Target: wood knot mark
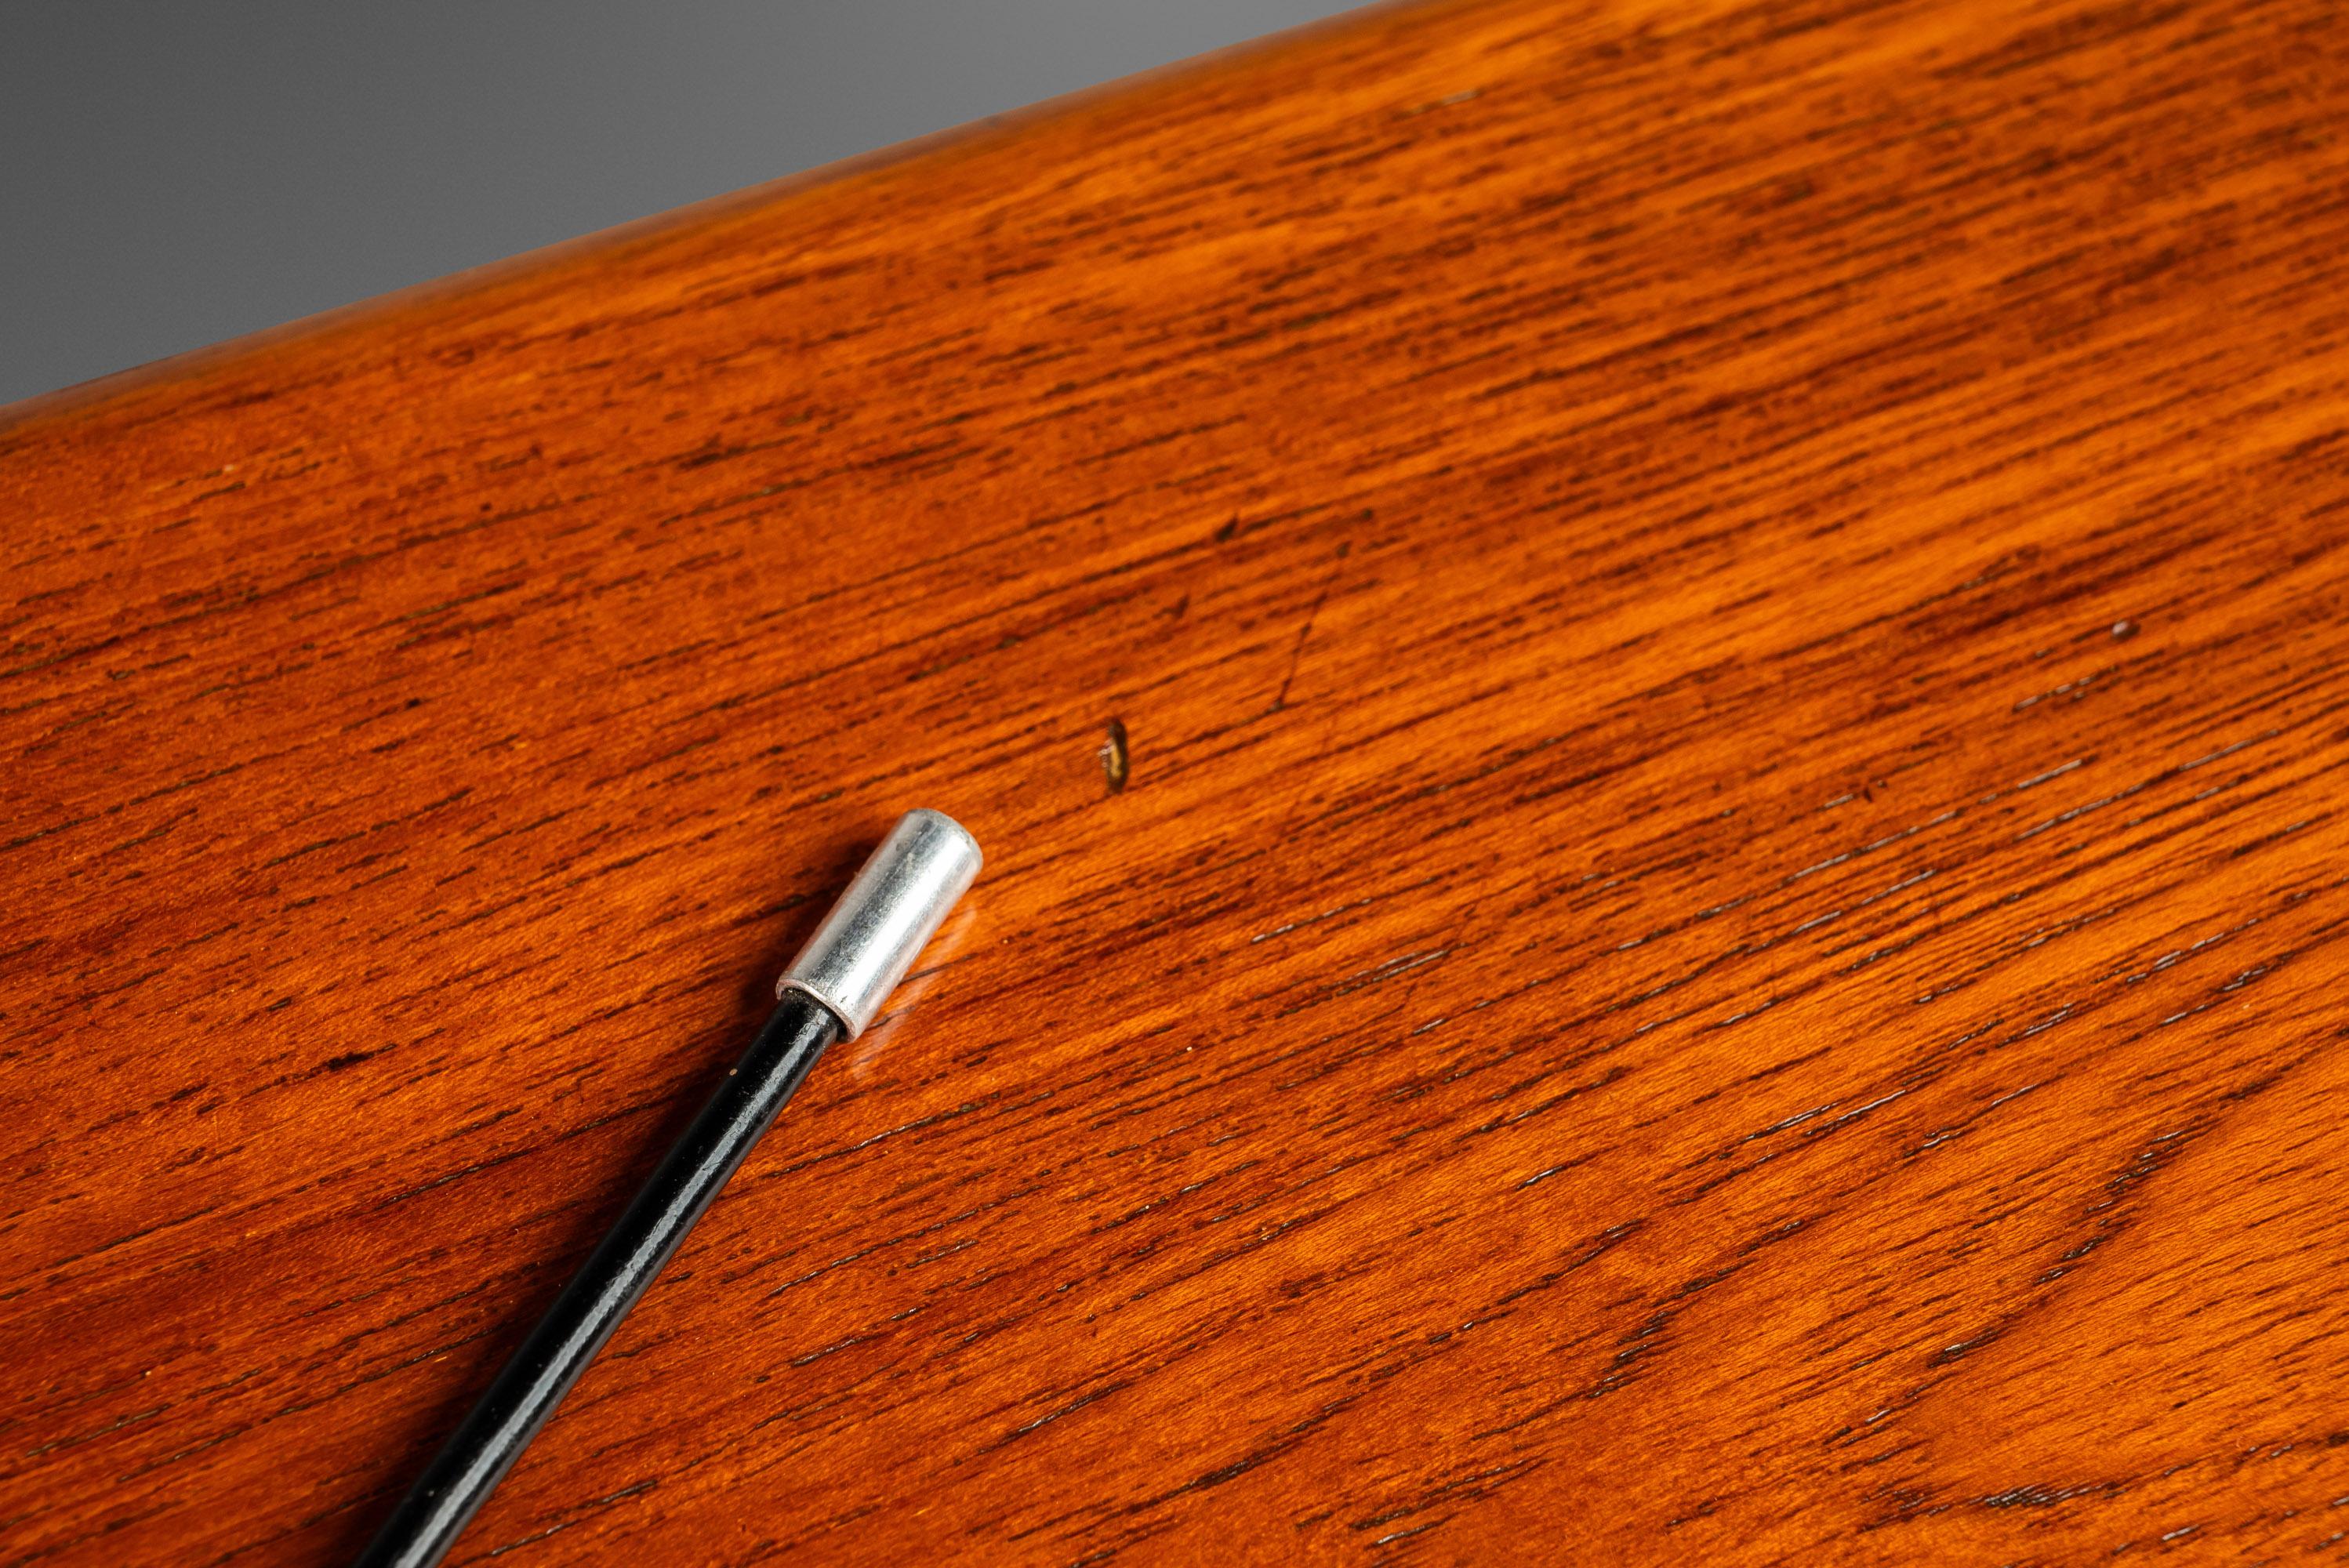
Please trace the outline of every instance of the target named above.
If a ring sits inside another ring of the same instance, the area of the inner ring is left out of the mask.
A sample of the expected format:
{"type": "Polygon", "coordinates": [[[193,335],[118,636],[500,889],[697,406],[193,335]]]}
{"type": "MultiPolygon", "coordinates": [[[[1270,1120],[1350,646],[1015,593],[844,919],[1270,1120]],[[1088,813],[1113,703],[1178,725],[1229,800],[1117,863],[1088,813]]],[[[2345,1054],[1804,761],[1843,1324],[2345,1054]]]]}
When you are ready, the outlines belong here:
{"type": "Polygon", "coordinates": [[[1128,781],[1129,761],[1127,731],[1121,719],[1113,717],[1108,721],[1106,736],[1098,751],[1109,793],[1113,794],[1123,792],[1128,781]]]}

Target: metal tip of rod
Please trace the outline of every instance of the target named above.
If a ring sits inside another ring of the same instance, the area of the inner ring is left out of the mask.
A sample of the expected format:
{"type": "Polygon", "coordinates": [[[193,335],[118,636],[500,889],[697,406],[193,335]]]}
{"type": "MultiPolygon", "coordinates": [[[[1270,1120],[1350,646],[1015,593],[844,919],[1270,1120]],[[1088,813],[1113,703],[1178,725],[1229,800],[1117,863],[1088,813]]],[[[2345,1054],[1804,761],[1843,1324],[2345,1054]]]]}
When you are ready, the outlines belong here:
{"type": "Polygon", "coordinates": [[[777,996],[798,990],[838,1016],[846,1039],[854,1039],[870,1024],[936,929],[977,875],[983,857],[973,836],[947,815],[919,808],[905,815],[872,855],[777,982],[777,996]]]}

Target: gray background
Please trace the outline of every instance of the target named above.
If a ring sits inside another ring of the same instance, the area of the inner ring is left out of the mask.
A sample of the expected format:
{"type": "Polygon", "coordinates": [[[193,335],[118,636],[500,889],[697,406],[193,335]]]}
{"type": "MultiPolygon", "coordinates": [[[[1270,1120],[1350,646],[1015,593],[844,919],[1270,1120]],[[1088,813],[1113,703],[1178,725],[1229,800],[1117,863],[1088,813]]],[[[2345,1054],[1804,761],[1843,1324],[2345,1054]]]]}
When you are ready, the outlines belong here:
{"type": "Polygon", "coordinates": [[[1347,9],[1328,0],[0,0],[0,404],[1347,9]]]}

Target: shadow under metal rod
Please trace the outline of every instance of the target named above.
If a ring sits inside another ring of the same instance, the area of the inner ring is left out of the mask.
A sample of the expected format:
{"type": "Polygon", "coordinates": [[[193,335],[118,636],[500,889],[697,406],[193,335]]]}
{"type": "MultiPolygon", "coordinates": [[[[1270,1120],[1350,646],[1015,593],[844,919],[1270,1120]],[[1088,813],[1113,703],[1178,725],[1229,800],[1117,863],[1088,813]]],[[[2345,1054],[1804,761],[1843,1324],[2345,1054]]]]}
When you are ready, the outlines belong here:
{"type": "Polygon", "coordinates": [[[778,1006],[725,1081],[446,1442],[358,1558],[357,1568],[427,1568],[436,1564],[668,1260],[830,1044],[862,1032],[979,868],[981,852],[966,830],[938,812],[916,810],[900,820],[778,982],[778,1006]]]}

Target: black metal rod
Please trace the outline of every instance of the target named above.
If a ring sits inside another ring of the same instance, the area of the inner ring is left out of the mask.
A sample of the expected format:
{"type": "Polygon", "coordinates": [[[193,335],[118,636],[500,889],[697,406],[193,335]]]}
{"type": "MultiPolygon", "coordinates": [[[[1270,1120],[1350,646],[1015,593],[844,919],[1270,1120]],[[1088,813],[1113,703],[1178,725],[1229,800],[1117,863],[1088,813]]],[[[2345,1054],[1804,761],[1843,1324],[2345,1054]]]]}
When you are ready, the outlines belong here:
{"type": "Polygon", "coordinates": [[[439,1561],[667,1261],[842,1028],[833,1014],[796,990],[788,991],[737,1066],[423,1472],[358,1560],[358,1568],[429,1568],[439,1561]]]}

